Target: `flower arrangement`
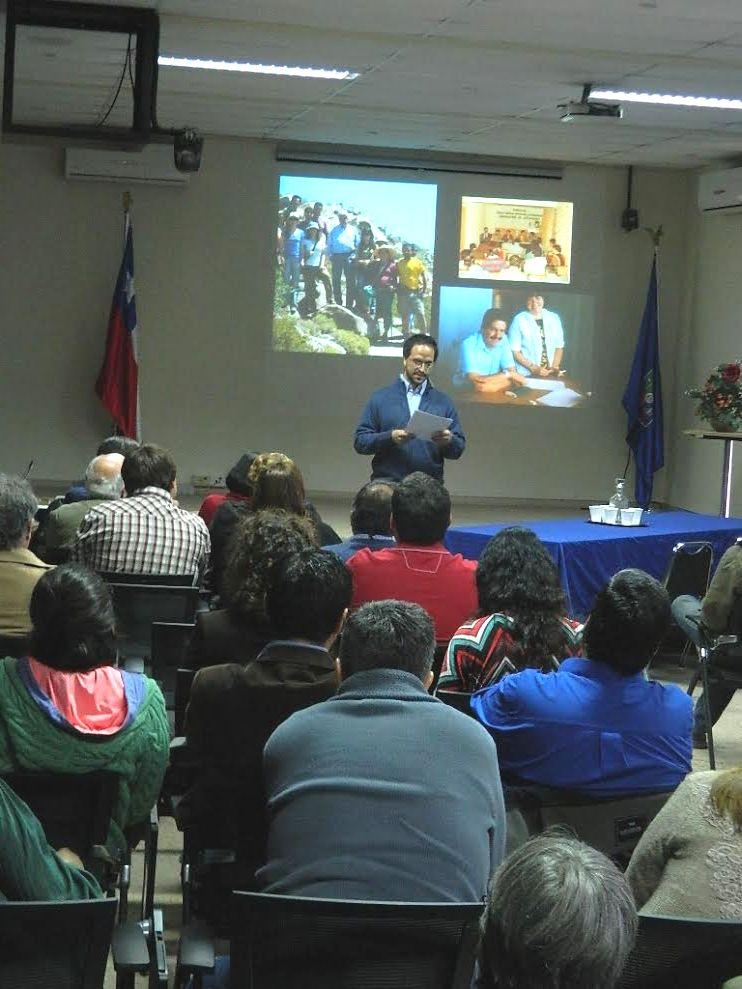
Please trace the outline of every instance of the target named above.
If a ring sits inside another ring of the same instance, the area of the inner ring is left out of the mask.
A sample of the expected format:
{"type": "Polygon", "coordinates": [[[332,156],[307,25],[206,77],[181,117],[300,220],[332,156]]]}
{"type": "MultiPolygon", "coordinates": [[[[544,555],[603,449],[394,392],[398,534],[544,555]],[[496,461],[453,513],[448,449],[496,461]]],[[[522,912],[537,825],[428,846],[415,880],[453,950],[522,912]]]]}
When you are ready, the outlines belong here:
{"type": "Polygon", "coordinates": [[[719,364],[713,369],[703,387],[691,389],[686,393],[691,397],[699,400],[695,411],[697,416],[708,421],[714,430],[727,432],[742,429],[742,363],[736,362],[719,364]]]}

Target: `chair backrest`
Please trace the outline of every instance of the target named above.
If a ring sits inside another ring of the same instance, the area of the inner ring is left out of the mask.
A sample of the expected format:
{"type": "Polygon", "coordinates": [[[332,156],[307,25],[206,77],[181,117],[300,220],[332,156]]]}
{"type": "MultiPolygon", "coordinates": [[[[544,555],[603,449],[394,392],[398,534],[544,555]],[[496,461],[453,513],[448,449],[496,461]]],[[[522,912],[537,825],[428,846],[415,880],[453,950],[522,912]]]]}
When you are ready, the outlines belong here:
{"type": "Polygon", "coordinates": [[[110,583],[117,624],[119,652],[126,658],[150,659],[152,652],[151,629],[153,622],[164,622],[190,624],[194,622],[199,593],[198,587],[191,586],[130,584],[110,583]]]}
{"type": "Polygon", "coordinates": [[[232,894],[231,929],[231,984],[251,989],[346,989],[357,986],[372,989],[468,989],[471,983],[478,935],[478,921],[482,911],[482,904],[422,904],[365,902],[280,896],[259,893],[237,892],[232,894]]]}
{"type": "Polygon", "coordinates": [[[187,574],[152,573],[148,574],[111,571],[99,571],[99,575],[109,584],[129,584],[163,586],[182,586],[186,587],[195,586],[197,581],[197,573],[187,574]]]}
{"type": "Polygon", "coordinates": [[[640,915],[638,939],[619,983],[619,989],[717,989],[726,981],[742,973],[742,921],[711,920],[640,915]]]}
{"type": "Polygon", "coordinates": [[[176,673],[174,696],[174,736],[183,736],[185,732],[185,714],[190,695],[191,687],[197,671],[191,669],[181,668],[177,668],[176,673]]]}
{"type": "Polygon", "coordinates": [[[101,772],[66,774],[18,772],[2,775],[8,785],[29,807],[41,823],[48,841],[54,848],[67,847],[73,850],[84,860],[89,860],[91,849],[96,845],[105,845],[109,829],[111,817],[119,790],[119,777],[113,773],[101,772]]]}
{"type": "Polygon", "coordinates": [[[436,697],[448,705],[463,713],[475,718],[477,718],[471,708],[471,694],[467,692],[457,691],[441,688],[436,693],[436,697]]]}
{"type": "Polygon", "coordinates": [[[102,989],[117,906],[116,898],[97,900],[57,902],[20,902],[0,901],[0,986],[16,989],[47,989],[102,989]]]}
{"type": "Polygon", "coordinates": [[[650,823],[671,795],[671,791],[591,799],[585,795],[539,787],[507,788],[506,799],[509,810],[518,809],[525,820],[529,835],[539,833],[555,825],[567,827],[581,840],[605,854],[621,867],[625,868],[638,841],[650,823]]]}
{"type": "Polygon", "coordinates": [[[0,634],[0,658],[9,657],[19,658],[28,655],[30,642],[30,635],[20,635],[0,634]]]}
{"type": "Polygon", "coordinates": [[[173,707],[176,682],[176,672],[179,667],[184,667],[187,653],[195,625],[186,623],[154,621],[151,627],[150,675],[161,685],[169,710],[173,707]]]}
{"type": "Polygon", "coordinates": [[[674,545],[663,583],[671,600],[682,594],[692,595],[700,599],[704,597],[708,587],[713,559],[713,548],[710,542],[698,541],[696,542],[681,542],[674,545]]]}
{"type": "Polygon", "coordinates": [[[432,665],[433,679],[429,691],[431,694],[435,692],[446,651],[449,642],[437,642],[435,648],[432,665]]]}

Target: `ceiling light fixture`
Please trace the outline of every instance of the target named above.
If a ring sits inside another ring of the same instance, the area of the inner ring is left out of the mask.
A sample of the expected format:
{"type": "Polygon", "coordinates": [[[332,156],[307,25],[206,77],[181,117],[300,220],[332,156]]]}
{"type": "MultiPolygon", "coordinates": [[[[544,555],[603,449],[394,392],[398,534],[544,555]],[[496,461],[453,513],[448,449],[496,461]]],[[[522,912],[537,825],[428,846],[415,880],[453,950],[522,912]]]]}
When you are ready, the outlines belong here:
{"type": "Polygon", "coordinates": [[[159,55],[157,63],[161,66],[203,69],[207,70],[258,74],[330,80],[348,81],[358,78],[360,73],[342,69],[319,68],[234,61],[179,57],[166,55],[159,55]]]}
{"type": "Polygon", "coordinates": [[[669,94],[601,89],[593,89],[590,94],[590,98],[598,98],[648,104],[711,109],[742,110],[742,100],[713,97],[691,96],[686,96],[678,94],[669,94]]]}

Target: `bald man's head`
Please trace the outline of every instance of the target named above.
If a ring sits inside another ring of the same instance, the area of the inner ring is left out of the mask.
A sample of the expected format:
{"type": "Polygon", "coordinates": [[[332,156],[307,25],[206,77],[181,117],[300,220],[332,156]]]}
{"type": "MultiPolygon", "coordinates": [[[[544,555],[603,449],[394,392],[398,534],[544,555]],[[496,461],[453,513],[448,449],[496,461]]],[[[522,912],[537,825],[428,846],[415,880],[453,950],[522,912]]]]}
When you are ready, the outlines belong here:
{"type": "Polygon", "coordinates": [[[85,486],[92,498],[101,499],[116,499],[121,497],[123,493],[123,484],[121,476],[121,468],[124,459],[123,455],[116,453],[110,453],[97,456],[89,463],[85,477],[85,486]]]}

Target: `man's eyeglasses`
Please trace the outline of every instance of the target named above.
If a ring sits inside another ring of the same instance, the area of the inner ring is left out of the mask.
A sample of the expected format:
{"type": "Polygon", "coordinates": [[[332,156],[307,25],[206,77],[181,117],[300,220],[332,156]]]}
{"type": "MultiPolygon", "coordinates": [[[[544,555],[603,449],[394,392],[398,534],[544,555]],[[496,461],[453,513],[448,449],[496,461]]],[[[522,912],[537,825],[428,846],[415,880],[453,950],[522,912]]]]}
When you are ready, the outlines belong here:
{"type": "Polygon", "coordinates": [[[408,358],[414,366],[415,368],[429,370],[434,365],[434,361],[423,360],[418,358],[408,358]]]}

